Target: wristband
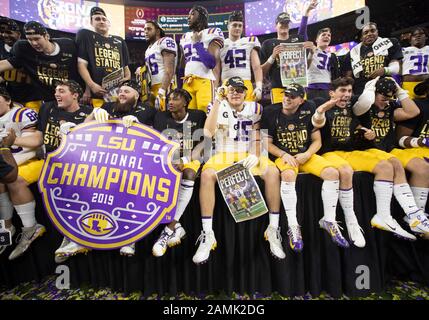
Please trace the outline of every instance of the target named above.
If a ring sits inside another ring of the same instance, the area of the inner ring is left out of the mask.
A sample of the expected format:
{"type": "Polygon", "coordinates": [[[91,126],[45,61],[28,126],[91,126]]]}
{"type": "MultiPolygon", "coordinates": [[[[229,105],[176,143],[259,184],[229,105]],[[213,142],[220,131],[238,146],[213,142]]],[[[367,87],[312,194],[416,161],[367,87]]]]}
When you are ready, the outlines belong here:
{"type": "Polygon", "coordinates": [[[270,56],[267,61],[269,64],[274,64],[275,60],[272,56],[270,56]]]}

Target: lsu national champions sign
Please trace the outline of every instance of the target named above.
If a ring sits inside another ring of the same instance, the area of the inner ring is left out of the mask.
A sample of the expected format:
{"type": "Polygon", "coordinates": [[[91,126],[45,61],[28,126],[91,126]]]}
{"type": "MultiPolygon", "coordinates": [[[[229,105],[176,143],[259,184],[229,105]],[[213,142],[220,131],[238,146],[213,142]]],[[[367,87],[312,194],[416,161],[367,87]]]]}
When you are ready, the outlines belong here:
{"type": "Polygon", "coordinates": [[[136,124],[129,128],[125,128],[120,120],[111,120],[106,124],[89,123],[78,126],[64,138],[59,148],[47,156],[39,182],[39,188],[42,194],[44,204],[51,220],[60,232],[73,241],[87,247],[95,249],[115,249],[135,242],[152,231],[158,224],[171,222],[174,216],[181,174],[172,167],[172,154],[179,145],[168,140],[158,132],[144,125],[136,124]]]}

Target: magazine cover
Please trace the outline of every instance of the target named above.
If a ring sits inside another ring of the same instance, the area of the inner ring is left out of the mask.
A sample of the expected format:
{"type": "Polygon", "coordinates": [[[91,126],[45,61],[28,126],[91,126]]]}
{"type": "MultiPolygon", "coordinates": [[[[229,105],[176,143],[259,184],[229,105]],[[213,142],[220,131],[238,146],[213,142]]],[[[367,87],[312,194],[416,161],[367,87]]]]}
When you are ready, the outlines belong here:
{"type": "Polygon", "coordinates": [[[285,46],[286,51],[282,52],[279,56],[280,56],[280,69],[282,84],[284,88],[292,83],[297,83],[305,87],[307,86],[307,63],[306,54],[304,46],[304,43],[284,43],[281,45],[285,46]]]}
{"type": "Polygon", "coordinates": [[[268,212],[267,206],[259,188],[252,174],[242,164],[242,162],[238,162],[229,167],[217,172],[218,183],[223,196],[233,217],[236,222],[240,222],[256,218],[268,212]]]}

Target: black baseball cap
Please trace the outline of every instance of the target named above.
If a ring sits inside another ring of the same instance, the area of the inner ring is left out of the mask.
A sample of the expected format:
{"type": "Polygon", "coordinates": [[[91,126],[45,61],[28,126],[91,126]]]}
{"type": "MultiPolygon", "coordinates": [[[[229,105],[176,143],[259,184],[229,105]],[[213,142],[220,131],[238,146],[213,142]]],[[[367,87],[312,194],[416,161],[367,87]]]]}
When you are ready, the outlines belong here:
{"type": "Polygon", "coordinates": [[[414,91],[414,93],[418,96],[422,96],[428,93],[429,89],[429,78],[415,86],[414,91]]]}
{"type": "Polygon", "coordinates": [[[235,76],[230,78],[225,82],[225,86],[240,87],[244,88],[244,89],[248,90],[248,89],[245,85],[243,79],[241,77],[235,76]]]}
{"type": "Polygon", "coordinates": [[[90,17],[94,16],[95,15],[102,15],[106,17],[105,11],[101,8],[96,6],[94,7],[92,7],[90,13],[90,17]]]}
{"type": "Polygon", "coordinates": [[[304,87],[297,83],[293,83],[291,84],[285,88],[284,94],[287,95],[289,95],[295,98],[299,96],[299,97],[304,98],[305,94],[305,90],[304,87]]]}
{"type": "Polygon", "coordinates": [[[381,94],[386,97],[393,99],[397,90],[396,83],[393,79],[385,77],[384,78],[380,78],[377,82],[375,88],[375,92],[381,94]]]}
{"type": "Polygon", "coordinates": [[[291,21],[290,16],[287,12],[284,12],[280,13],[277,17],[275,23],[276,21],[276,25],[278,23],[285,24],[290,22],[291,21]]]}
{"type": "Polygon", "coordinates": [[[0,20],[0,25],[4,25],[7,26],[7,30],[20,32],[20,30],[18,24],[13,20],[9,18],[5,17],[1,17],[0,20]]]}
{"type": "Polygon", "coordinates": [[[141,86],[135,81],[134,80],[131,80],[127,81],[121,84],[119,87],[126,86],[130,87],[137,91],[138,94],[140,95],[141,86]]]}
{"type": "Polygon", "coordinates": [[[48,32],[46,28],[40,23],[36,21],[28,21],[24,26],[24,31],[25,35],[40,35],[44,36],[44,35],[48,34],[48,32]]]}

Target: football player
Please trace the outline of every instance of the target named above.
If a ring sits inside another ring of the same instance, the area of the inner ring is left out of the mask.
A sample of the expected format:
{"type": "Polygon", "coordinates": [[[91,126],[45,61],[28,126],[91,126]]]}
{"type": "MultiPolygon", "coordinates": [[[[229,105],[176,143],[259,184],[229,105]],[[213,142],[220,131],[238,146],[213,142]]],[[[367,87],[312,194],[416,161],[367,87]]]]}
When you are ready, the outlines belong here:
{"type": "MultiPolygon", "coordinates": [[[[70,80],[81,81],[77,71],[77,54],[75,45],[72,39],[64,38],[59,38],[51,39],[49,34],[44,26],[38,22],[31,21],[24,24],[24,33],[27,40],[18,40],[13,46],[10,57],[0,61],[0,73],[11,70],[22,68],[32,79],[37,87],[43,101],[47,102],[55,100],[54,93],[57,82],[70,80]]],[[[32,106],[33,110],[38,111],[40,105],[32,106]]]]}
{"type": "MultiPolygon", "coordinates": [[[[37,113],[40,108],[42,97],[40,90],[33,84],[29,75],[22,69],[15,69],[6,71],[0,75],[5,82],[6,88],[12,99],[12,101],[17,102],[28,108],[35,110],[37,113]]],[[[3,37],[4,44],[0,45],[0,60],[6,59],[12,56],[12,47],[21,37],[20,29],[14,20],[5,17],[0,23],[2,24],[1,33],[3,37]]]]}
{"type": "Polygon", "coordinates": [[[86,85],[86,89],[84,95],[84,100],[87,104],[91,100],[93,107],[100,107],[104,104],[103,95],[108,93],[102,86],[103,78],[113,72],[122,68],[124,71],[124,77],[121,82],[127,81],[132,77],[128,66],[129,62],[129,55],[126,43],[121,37],[109,34],[110,23],[103,9],[99,7],[92,7],[90,14],[91,24],[95,31],[81,29],[76,35],[76,43],[78,55],[78,67],[79,73],[86,85]]]}
{"type": "MultiPolygon", "coordinates": [[[[95,108],[92,114],[85,119],[85,122],[96,120],[99,123],[107,122],[111,118],[121,118],[124,126],[128,128],[135,122],[147,125],[153,125],[153,121],[155,116],[156,110],[146,103],[142,103],[139,99],[140,91],[140,86],[134,81],[129,81],[119,86],[118,97],[118,101],[105,103],[99,108],[95,108]]],[[[134,256],[135,252],[135,243],[122,247],[120,250],[121,255],[128,256],[134,256]]]]}
{"type": "MultiPolygon", "coordinates": [[[[410,240],[416,240],[415,236],[404,230],[391,215],[391,201],[393,193],[394,172],[392,164],[388,161],[371,152],[357,150],[357,141],[354,134],[357,129],[365,139],[370,139],[375,134],[372,130],[361,125],[358,118],[353,112],[352,107],[356,102],[357,98],[352,96],[352,91],[354,80],[349,77],[333,80],[330,92],[331,99],[324,103],[320,102],[312,119],[314,127],[322,128],[322,147],[319,152],[321,156],[330,162],[340,171],[340,202],[345,202],[342,206],[346,219],[353,209],[353,196],[352,181],[353,171],[363,171],[375,174],[374,184],[377,212],[371,219],[371,225],[385,231],[389,231],[400,237],[410,240]]],[[[321,227],[331,232],[329,226],[321,222],[321,227]]]]}
{"type": "MultiPolygon", "coordinates": [[[[287,217],[289,228],[287,233],[289,238],[289,244],[294,251],[299,252],[303,249],[302,237],[296,214],[297,197],[295,187],[296,180],[298,172],[306,172],[320,177],[323,181],[321,196],[324,208],[324,215],[320,223],[325,229],[330,230],[330,234],[334,242],[341,247],[349,247],[348,241],[342,236],[335,218],[339,192],[340,178],[338,170],[327,160],[316,154],[322,144],[320,131],[312,125],[312,118],[314,111],[314,103],[304,100],[305,90],[300,84],[293,84],[286,87],[282,105],[273,105],[265,109],[262,122],[262,128],[268,130],[268,151],[276,159],[275,163],[281,174],[281,196],[287,217]]],[[[357,247],[365,247],[365,240],[352,208],[346,213],[346,224],[350,239],[357,247]]]]}
{"type": "Polygon", "coordinates": [[[308,78],[307,99],[311,100],[317,97],[321,97],[329,100],[329,90],[331,81],[335,79],[339,76],[339,61],[337,57],[334,53],[330,53],[328,49],[331,41],[331,28],[323,28],[318,31],[316,39],[316,47],[313,47],[307,59],[308,61],[308,72],[307,70],[308,78]]]}
{"type": "Polygon", "coordinates": [[[182,63],[181,65],[185,67],[183,88],[191,94],[192,100],[189,105],[189,109],[195,109],[207,111],[207,106],[213,101],[215,89],[220,79],[220,50],[224,44],[224,36],[222,32],[219,28],[208,28],[208,12],[204,7],[196,5],[189,11],[188,24],[191,31],[184,34],[180,41],[180,45],[182,52],[182,63]]]}
{"type": "MultiPolygon", "coordinates": [[[[61,140],[61,134],[65,134],[72,128],[78,124],[83,122],[86,117],[92,112],[92,108],[78,104],[84,92],[80,85],[76,82],[72,80],[56,83],[55,94],[56,101],[48,102],[44,103],[39,112],[39,119],[35,136],[22,136],[16,138],[15,144],[30,148],[35,148],[42,147],[45,153],[54,151],[59,147],[61,140]]],[[[88,251],[88,249],[80,246],[64,238],[60,247],[55,253],[55,261],[58,263],[65,261],[69,256],[88,251]]],[[[32,167],[31,174],[35,176],[37,181],[43,166],[44,160],[40,160],[32,163],[32,167]]]]}
{"type": "Polygon", "coordinates": [[[402,87],[408,91],[411,99],[415,99],[414,89],[416,85],[429,78],[429,47],[426,43],[427,39],[427,35],[424,29],[420,27],[416,27],[411,33],[410,46],[402,49],[403,54],[402,67],[403,82],[402,87]]]}
{"type": "Polygon", "coordinates": [[[198,139],[203,137],[203,130],[206,117],[205,113],[199,110],[189,110],[188,105],[192,98],[189,93],[182,89],[175,88],[169,95],[168,104],[168,111],[164,112],[158,112],[155,117],[154,124],[154,128],[173,140],[180,144],[179,155],[174,162],[176,166],[182,173],[182,178],[179,190],[178,201],[174,220],[164,228],[152,249],[153,255],[159,257],[165,254],[167,247],[172,247],[179,244],[186,233],[179,221],[185,210],[191,198],[193,193],[195,177],[200,166],[199,160],[202,149],[202,144],[198,139]],[[198,129],[200,135],[198,138],[198,129]]]}
{"type": "MultiPolygon", "coordinates": [[[[260,138],[259,131],[262,107],[259,103],[245,101],[246,87],[243,80],[239,77],[232,77],[227,80],[225,86],[218,89],[219,96],[215,101],[213,106],[209,106],[209,113],[204,128],[207,134],[215,138],[216,146],[216,153],[206,163],[203,167],[201,175],[200,198],[202,221],[203,229],[199,238],[200,244],[193,258],[193,263],[200,264],[206,262],[209,258],[211,250],[216,249],[217,243],[212,227],[213,215],[215,201],[215,194],[216,172],[229,166],[236,162],[243,161],[243,166],[250,170],[254,175],[261,175],[265,182],[265,194],[271,219],[279,219],[280,201],[280,184],[278,171],[274,164],[267,158],[260,155],[260,138]]],[[[271,254],[280,259],[285,259],[285,254],[282,247],[280,235],[277,229],[268,227],[265,233],[265,237],[269,241],[271,254]]]]}
{"type": "Polygon", "coordinates": [[[403,150],[395,148],[396,140],[394,129],[396,122],[406,121],[417,116],[420,111],[416,104],[410,99],[406,91],[399,87],[393,78],[377,78],[367,83],[363,93],[353,108],[356,114],[360,115],[360,120],[363,125],[371,129],[375,133],[368,139],[372,142],[367,144],[367,151],[375,154],[381,158],[390,162],[393,166],[394,176],[393,194],[405,212],[411,230],[417,234],[429,237],[429,221],[423,213],[422,209],[418,208],[411,189],[406,177],[404,167],[411,173],[411,187],[429,187],[429,181],[427,178],[428,172],[424,172],[429,168],[424,160],[408,150],[403,150]],[[396,97],[398,101],[394,100],[396,97]]]}
{"type": "Polygon", "coordinates": [[[234,11],[229,17],[228,28],[229,38],[224,41],[224,46],[220,51],[221,66],[222,70],[221,76],[222,82],[233,76],[240,76],[244,81],[247,88],[246,101],[257,101],[261,100],[262,94],[262,85],[263,77],[258,52],[261,46],[258,38],[254,36],[248,37],[241,37],[243,32],[244,24],[243,12],[239,11],[234,11]],[[254,75],[256,86],[254,90],[251,81],[252,77],[252,70],[254,75]]]}
{"type": "Polygon", "coordinates": [[[401,46],[396,38],[381,38],[378,33],[377,24],[373,22],[369,22],[361,29],[361,42],[350,51],[347,54],[344,61],[344,69],[346,75],[355,79],[355,83],[353,88],[354,94],[360,95],[363,92],[366,82],[379,76],[387,76],[399,74],[400,69],[400,62],[403,58],[401,46]]]}
{"type": "Polygon", "coordinates": [[[407,163],[402,163],[408,171],[410,165],[411,166],[415,167],[416,174],[411,176],[410,179],[411,188],[417,205],[421,210],[425,211],[428,197],[429,188],[428,184],[429,178],[429,79],[426,79],[425,81],[416,86],[414,90],[416,95],[424,97],[419,99],[414,100],[420,110],[419,115],[409,120],[398,123],[396,129],[397,137],[399,141],[399,146],[405,149],[410,156],[411,160],[407,163]],[[419,185],[413,179],[420,176],[426,182],[419,185]],[[418,161],[415,159],[426,160],[426,162],[418,161]],[[420,170],[417,164],[421,164],[420,170]]]}
{"type": "MultiPolygon", "coordinates": [[[[165,33],[156,21],[147,21],[144,28],[145,36],[146,40],[150,43],[145,53],[145,59],[146,69],[149,73],[150,85],[150,103],[155,106],[157,110],[166,111],[166,97],[169,91],[176,86],[175,73],[177,62],[177,55],[178,55],[176,42],[171,37],[165,37],[165,33]]],[[[140,77],[141,67],[136,70],[137,77],[140,77]]]]}
{"type": "Polygon", "coordinates": [[[315,45],[307,39],[307,30],[308,16],[311,10],[315,9],[318,3],[318,0],[312,0],[307,8],[302,18],[300,27],[297,36],[290,37],[289,31],[290,15],[284,11],[277,16],[275,23],[276,23],[277,37],[276,39],[268,39],[263,42],[260,53],[261,62],[261,66],[264,76],[269,78],[272,87],[271,92],[271,103],[281,103],[283,99],[283,94],[284,90],[281,79],[280,72],[280,60],[279,56],[284,50],[283,43],[293,43],[306,41],[304,45],[305,48],[311,48],[315,45]]]}
{"type": "MultiPolygon", "coordinates": [[[[36,203],[33,195],[28,186],[28,185],[37,181],[40,173],[38,166],[38,161],[33,159],[36,157],[35,148],[27,147],[16,138],[11,147],[11,151],[15,159],[18,166],[18,177],[14,182],[6,185],[0,183],[0,212],[1,218],[5,220],[6,228],[8,228],[13,236],[16,230],[11,221],[14,208],[22,221],[22,237],[18,240],[18,244],[9,256],[9,260],[15,259],[22,255],[30,246],[32,242],[41,236],[46,230],[44,226],[37,223],[35,216],[35,211],[36,203]]],[[[36,136],[37,114],[34,110],[22,107],[21,105],[14,104],[9,94],[4,88],[0,88],[0,125],[4,130],[13,129],[18,137],[26,137],[33,140],[36,136]]],[[[1,254],[6,247],[1,245],[0,252],[1,254]]]]}

